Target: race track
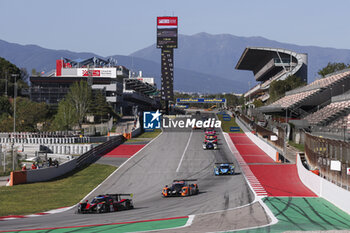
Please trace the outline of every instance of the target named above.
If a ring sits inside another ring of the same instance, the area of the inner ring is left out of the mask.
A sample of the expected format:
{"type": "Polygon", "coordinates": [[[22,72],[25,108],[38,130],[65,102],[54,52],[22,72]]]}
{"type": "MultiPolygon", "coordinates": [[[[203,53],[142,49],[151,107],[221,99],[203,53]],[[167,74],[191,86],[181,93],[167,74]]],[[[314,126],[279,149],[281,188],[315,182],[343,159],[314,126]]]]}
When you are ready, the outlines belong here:
{"type": "MultiPolygon", "coordinates": [[[[76,214],[74,209],[62,213],[30,218],[5,221],[1,222],[0,230],[11,230],[70,226],[113,223],[120,222],[163,218],[201,214],[230,209],[251,203],[254,199],[254,195],[250,190],[240,170],[221,133],[219,135],[219,150],[211,151],[202,149],[204,134],[203,130],[179,131],[173,131],[165,130],[158,138],[145,147],[122,166],[106,181],[87,198],[90,199],[98,194],[113,193],[134,193],[133,198],[135,209],[126,211],[102,214],[76,214]],[[181,198],[182,197],[163,198],[160,193],[165,184],[170,184],[175,179],[198,179],[197,183],[200,190],[199,195],[181,198]],[[214,177],[213,172],[213,165],[217,162],[233,162],[236,166],[237,175],[214,177]]],[[[247,217],[254,216],[255,209],[259,212],[261,219],[268,219],[258,205],[256,208],[251,208],[247,217]]],[[[234,222],[234,218],[241,219],[237,216],[232,215],[228,222],[234,222]]]]}

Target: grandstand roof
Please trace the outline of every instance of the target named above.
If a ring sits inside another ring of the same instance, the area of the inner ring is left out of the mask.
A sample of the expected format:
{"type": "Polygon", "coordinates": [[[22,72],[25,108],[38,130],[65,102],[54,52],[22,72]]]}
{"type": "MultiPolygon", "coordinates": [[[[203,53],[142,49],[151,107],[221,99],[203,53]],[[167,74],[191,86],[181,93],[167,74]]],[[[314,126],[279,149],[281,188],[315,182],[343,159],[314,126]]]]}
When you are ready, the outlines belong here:
{"type": "Polygon", "coordinates": [[[151,85],[147,83],[141,81],[135,78],[131,78],[129,79],[125,79],[126,89],[130,90],[134,90],[148,95],[156,92],[157,90],[156,86],[151,85]]]}
{"type": "Polygon", "coordinates": [[[63,58],[64,62],[67,63],[71,64],[72,67],[79,67],[90,66],[95,67],[112,66],[116,66],[117,62],[116,59],[112,58],[108,58],[108,60],[105,60],[101,58],[96,57],[92,57],[84,60],[79,58],[77,59],[73,59],[63,58]]]}
{"type": "MultiPolygon", "coordinates": [[[[273,77],[283,70],[286,70],[286,67],[293,66],[292,74],[296,73],[300,69],[302,65],[307,63],[305,54],[303,55],[289,50],[277,48],[261,47],[247,47],[244,51],[235,68],[239,70],[252,70],[257,81],[265,81],[273,77]]],[[[300,77],[303,79],[306,81],[306,77],[300,77]]],[[[283,75],[281,72],[281,76],[283,75]]]]}

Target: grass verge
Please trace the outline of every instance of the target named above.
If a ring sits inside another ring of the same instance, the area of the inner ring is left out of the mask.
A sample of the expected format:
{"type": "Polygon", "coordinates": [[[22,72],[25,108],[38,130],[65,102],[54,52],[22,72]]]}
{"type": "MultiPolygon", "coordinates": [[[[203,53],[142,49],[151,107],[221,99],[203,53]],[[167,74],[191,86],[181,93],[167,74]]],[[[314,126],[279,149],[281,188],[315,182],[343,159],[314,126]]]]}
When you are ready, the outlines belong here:
{"type": "Polygon", "coordinates": [[[0,187],[0,216],[17,215],[22,215],[42,212],[57,208],[71,206],[77,203],[86,195],[112,173],[117,167],[107,165],[93,164],[69,176],[56,180],[46,182],[18,185],[10,187],[0,187]]]}
{"type": "Polygon", "coordinates": [[[239,127],[237,123],[236,122],[234,116],[233,118],[232,116],[230,121],[225,121],[223,120],[223,116],[220,114],[218,114],[218,117],[221,122],[222,122],[221,125],[223,131],[229,133],[243,133],[243,132],[240,128],[240,131],[235,132],[231,132],[230,129],[230,127],[239,127]]]}
{"type": "Polygon", "coordinates": [[[288,144],[293,147],[299,150],[300,151],[304,152],[305,150],[305,145],[301,144],[298,144],[292,141],[289,141],[288,144]]]}

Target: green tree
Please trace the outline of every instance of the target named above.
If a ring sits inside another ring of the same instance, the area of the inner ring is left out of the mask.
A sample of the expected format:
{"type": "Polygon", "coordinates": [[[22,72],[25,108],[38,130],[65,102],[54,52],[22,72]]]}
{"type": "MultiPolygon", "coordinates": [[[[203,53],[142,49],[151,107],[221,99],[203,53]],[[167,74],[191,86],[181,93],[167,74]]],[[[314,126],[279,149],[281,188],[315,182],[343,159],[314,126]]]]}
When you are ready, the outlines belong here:
{"type": "Polygon", "coordinates": [[[19,131],[28,131],[30,132],[37,131],[37,123],[39,123],[45,121],[48,112],[48,108],[47,104],[43,103],[37,103],[31,101],[27,98],[20,97],[16,99],[16,130],[19,131]]]}
{"type": "Polygon", "coordinates": [[[69,130],[73,128],[73,126],[77,124],[77,116],[74,114],[76,113],[74,108],[71,102],[66,99],[64,99],[59,102],[58,109],[57,113],[54,118],[52,128],[54,130],[69,130]]]}
{"type": "MultiPolygon", "coordinates": [[[[32,132],[37,131],[37,123],[45,121],[48,111],[48,106],[44,103],[38,103],[30,101],[28,98],[18,97],[16,100],[16,131],[25,131],[32,132]]],[[[0,131],[13,131],[13,106],[6,101],[4,97],[0,97],[0,104],[5,104],[2,107],[2,114],[0,120],[0,131]]]]}
{"type": "Polygon", "coordinates": [[[269,101],[272,102],[278,99],[284,95],[285,93],[286,92],[305,85],[307,84],[301,80],[302,79],[294,75],[290,75],[292,76],[289,76],[284,80],[273,81],[270,85],[269,92],[270,97],[269,101]]]}
{"type": "Polygon", "coordinates": [[[6,92],[8,96],[13,96],[14,94],[14,86],[15,80],[17,84],[18,96],[21,96],[22,90],[24,88],[28,88],[28,84],[25,80],[27,75],[16,66],[5,59],[0,57],[0,95],[4,95],[6,92]]]}
{"type": "Polygon", "coordinates": [[[262,106],[265,104],[259,99],[257,99],[253,101],[254,106],[257,108],[262,106]]]}
{"type": "MultiPolygon", "coordinates": [[[[55,116],[55,123],[65,123],[62,125],[55,125],[59,128],[63,127],[67,127],[67,122],[74,120],[75,125],[79,125],[80,130],[82,125],[83,121],[87,114],[90,109],[92,100],[92,92],[91,88],[86,81],[81,80],[80,82],[76,82],[72,84],[69,91],[66,96],[64,100],[60,100],[63,101],[61,108],[59,107],[57,114],[58,120],[55,116]],[[67,112],[72,110],[72,114],[71,111],[67,116],[67,112]]],[[[68,125],[71,126],[73,125],[69,123],[68,125]]]]}
{"type": "Polygon", "coordinates": [[[346,65],[345,63],[338,63],[334,62],[334,63],[329,62],[326,67],[325,67],[317,72],[320,76],[324,77],[328,74],[332,73],[348,68],[350,68],[350,64],[346,65]]]}
{"type": "Polygon", "coordinates": [[[97,90],[93,93],[93,98],[94,100],[91,105],[90,111],[89,112],[93,114],[97,120],[94,121],[97,122],[101,122],[104,120],[102,119],[107,119],[109,114],[112,115],[114,115],[111,107],[106,100],[105,94],[104,96],[102,92],[103,91],[97,90]]]}
{"type": "Polygon", "coordinates": [[[86,81],[81,81],[75,83],[71,86],[66,98],[70,103],[73,107],[79,128],[81,129],[82,124],[85,117],[90,107],[92,99],[92,92],[91,88],[87,83],[86,81]]]}
{"type": "Polygon", "coordinates": [[[4,96],[0,96],[0,115],[3,115],[4,114],[8,116],[12,114],[12,107],[8,97],[4,96]]]}

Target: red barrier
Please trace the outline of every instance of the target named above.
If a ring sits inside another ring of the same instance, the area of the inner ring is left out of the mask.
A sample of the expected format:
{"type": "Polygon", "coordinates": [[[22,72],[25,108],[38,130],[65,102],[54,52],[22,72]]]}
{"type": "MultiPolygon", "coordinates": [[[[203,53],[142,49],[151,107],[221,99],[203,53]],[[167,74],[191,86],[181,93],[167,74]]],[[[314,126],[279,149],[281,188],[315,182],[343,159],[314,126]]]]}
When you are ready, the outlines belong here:
{"type": "Polygon", "coordinates": [[[27,171],[14,171],[16,172],[11,172],[10,181],[10,186],[16,185],[19,184],[25,184],[27,181],[27,171]]]}

